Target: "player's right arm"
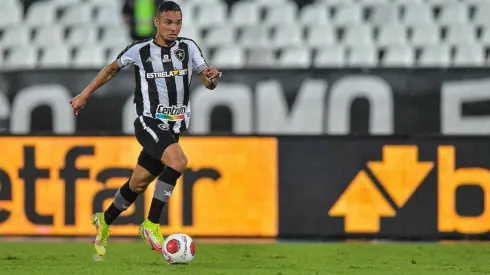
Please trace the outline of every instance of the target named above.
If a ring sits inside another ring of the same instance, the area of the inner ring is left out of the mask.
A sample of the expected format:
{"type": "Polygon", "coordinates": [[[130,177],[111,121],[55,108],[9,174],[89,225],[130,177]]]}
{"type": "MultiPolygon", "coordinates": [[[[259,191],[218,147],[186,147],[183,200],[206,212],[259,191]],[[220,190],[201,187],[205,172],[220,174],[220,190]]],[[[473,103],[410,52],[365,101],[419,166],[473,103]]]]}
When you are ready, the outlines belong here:
{"type": "Polygon", "coordinates": [[[115,61],[107,65],[100,71],[89,85],[78,95],[70,100],[70,104],[72,105],[74,114],[78,115],[79,111],[84,107],[87,100],[96,90],[114,78],[121,69],[131,64],[134,64],[134,59],[132,58],[133,50],[132,45],[130,45],[120,53],[115,61]]]}
{"type": "Polygon", "coordinates": [[[73,107],[74,115],[78,115],[79,111],[84,107],[86,102],[90,95],[96,91],[99,88],[109,81],[120,71],[120,68],[115,61],[106,66],[100,71],[89,85],[78,95],[70,100],[70,103],[73,107]]]}
{"type": "Polygon", "coordinates": [[[118,65],[116,61],[114,61],[103,68],[97,75],[94,79],[82,92],[83,95],[87,98],[94,92],[99,88],[116,76],[117,74],[121,69],[118,65]]]}

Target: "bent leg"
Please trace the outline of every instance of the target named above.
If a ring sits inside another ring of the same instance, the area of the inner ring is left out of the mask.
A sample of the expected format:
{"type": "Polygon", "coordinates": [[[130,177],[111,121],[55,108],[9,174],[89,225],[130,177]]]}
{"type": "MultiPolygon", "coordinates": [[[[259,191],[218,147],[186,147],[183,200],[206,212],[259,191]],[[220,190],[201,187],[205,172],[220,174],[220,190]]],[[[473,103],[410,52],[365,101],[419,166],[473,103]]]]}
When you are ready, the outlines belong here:
{"type": "Polygon", "coordinates": [[[177,143],[173,143],[166,148],[162,156],[162,163],[165,163],[165,167],[158,178],[155,188],[155,191],[147,219],[153,223],[159,223],[160,217],[166,204],[167,203],[178,180],[184,171],[187,165],[187,159],[179,144],[177,143]]]}
{"type": "MultiPolygon", "coordinates": [[[[155,176],[149,172],[149,170],[142,166],[140,163],[148,167],[147,162],[141,160],[145,155],[143,150],[137,164],[130,178],[116,193],[113,201],[106,211],[101,213],[97,213],[92,216],[92,223],[96,228],[96,237],[94,241],[94,245],[97,255],[104,256],[106,252],[107,241],[109,237],[109,225],[113,223],[121,213],[129,208],[137,198],[139,194],[145,191],[147,187],[155,178],[155,176]]],[[[157,165],[149,166],[149,167],[157,169],[163,169],[159,162],[155,161],[157,165]]]]}
{"type": "Polygon", "coordinates": [[[140,227],[140,235],[148,240],[154,250],[161,252],[161,248],[164,240],[160,230],[160,217],[178,179],[184,170],[187,164],[187,160],[182,150],[178,144],[179,134],[172,133],[160,120],[144,117],[139,117],[135,122],[136,136],[139,142],[149,154],[148,160],[152,162],[154,166],[158,166],[160,169],[149,170],[154,176],[158,176],[158,180],[155,186],[155,191],[147,218],[140,227]]]}

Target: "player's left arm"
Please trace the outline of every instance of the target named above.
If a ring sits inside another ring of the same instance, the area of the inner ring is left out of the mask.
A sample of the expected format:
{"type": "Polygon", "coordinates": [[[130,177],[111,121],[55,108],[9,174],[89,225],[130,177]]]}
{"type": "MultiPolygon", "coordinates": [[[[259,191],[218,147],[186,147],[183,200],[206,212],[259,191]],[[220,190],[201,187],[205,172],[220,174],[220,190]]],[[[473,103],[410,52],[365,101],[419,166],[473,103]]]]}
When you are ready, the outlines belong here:
{"type": "Polygon", "coordinates": [[[215,67],[211,66],[206,69],[200,73],[200,77],[203,83],[206,88],[212,90],[216,88],[218,84],[218,79],[221,75],[221,74],[215,67]]]}
{"type": "Polygon", "coordinates": [[[193,67],[195,68],[195,72],[199,74],[202,82],[204,86],[208,89],[212,90],[216,88],[218,84],[218,78],[221,77],[222,73],[218,71],[215,67],[209,66],[203,56],[201,51],[197,45],[192,41],[189,47],[192,60],[193,67]]]}

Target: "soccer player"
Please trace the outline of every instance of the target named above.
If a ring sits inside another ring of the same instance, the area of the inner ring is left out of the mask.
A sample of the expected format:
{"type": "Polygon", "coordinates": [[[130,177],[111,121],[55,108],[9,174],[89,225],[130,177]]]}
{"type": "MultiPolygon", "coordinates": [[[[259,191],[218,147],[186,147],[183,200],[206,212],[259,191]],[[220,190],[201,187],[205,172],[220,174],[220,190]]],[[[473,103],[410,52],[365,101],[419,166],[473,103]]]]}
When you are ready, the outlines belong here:
{"type": "Polygon", "coordinates": [[[134,42],[121,52],[114,62],[103,68],[89,85],[78,95],[70,100],[75,116],[83,108],[89,96],[100,87],[109,81],[123,68],[129,65],[135,65],[136,88],[134,94],[134,103],[138,117],[134,123],[136,138],[143,148],[138,158],[137,164],[130,178],[117,192],[111,205],[103,213],[95,213],[92,217],[92,222],[96,229],[94,244],[97,255],[105,256],[110,231],[109,227],[120,214],[131,206],[138,196],[146,190],[148,185],[157,178],[155,189],[148,216],[140,226],[139,235],[147,240],[153,249],[160,253],[164,240],[160,230],[159,220],[164,207],[172,193],[177,181],[187,167],[187,158],[179,144],[179,134],[188,128],[190,116],[189,88],[192,72],[198,73],[205,87],[212,90],[216,87],[221,73],[214,67],[208,65],[196,43],[191,39],[179,37],[182,24],[182,13],[179,5],[171,1],[166,1],[159,6],[153,22],[157,28],[157,34],[152,38],[134,42]]]}

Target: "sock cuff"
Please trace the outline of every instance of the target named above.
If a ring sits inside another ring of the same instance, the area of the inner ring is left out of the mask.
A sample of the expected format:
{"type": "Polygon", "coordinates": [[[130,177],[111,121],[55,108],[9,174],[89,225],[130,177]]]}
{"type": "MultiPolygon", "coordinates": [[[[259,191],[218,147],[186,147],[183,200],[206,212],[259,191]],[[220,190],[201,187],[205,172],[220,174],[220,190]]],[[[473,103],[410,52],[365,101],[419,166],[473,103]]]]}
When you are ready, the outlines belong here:
{"type": "Polygon", "coordinates": [[[173,191],[175,186],[174,185],[168,184],[159,180],[158,180],[155,185],[155,189],[153,198],[156,199],[157,199],[163,202],[167,202],[169,199],[173,191]]]}
{"type": "Polygon", "coordinates": [[[183,174],[169,166],[165,166],[164,170],[160,176],[158,178],[159,181],[175,186],[178,179],[178,178],[183,174]]]}
{"type": "Polygon", "coordinates": [[[134,192],[130,189],[129,184],[129,179],[119,190],[122,197],[129,202],[131,202],[131,203],[135,201],[138,195],[139,194],[134,192]]]}

